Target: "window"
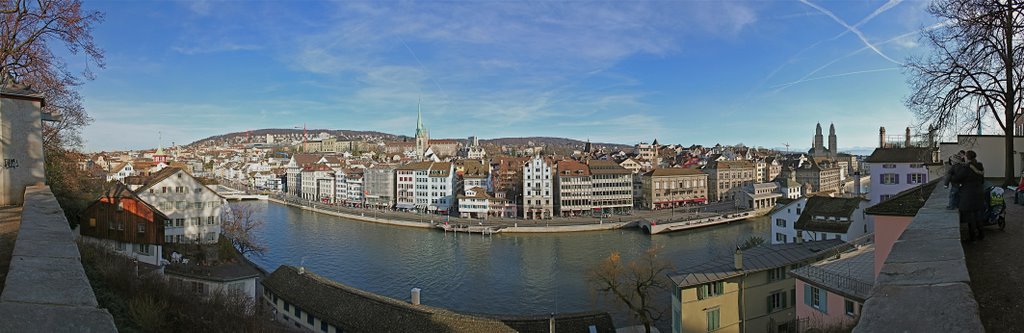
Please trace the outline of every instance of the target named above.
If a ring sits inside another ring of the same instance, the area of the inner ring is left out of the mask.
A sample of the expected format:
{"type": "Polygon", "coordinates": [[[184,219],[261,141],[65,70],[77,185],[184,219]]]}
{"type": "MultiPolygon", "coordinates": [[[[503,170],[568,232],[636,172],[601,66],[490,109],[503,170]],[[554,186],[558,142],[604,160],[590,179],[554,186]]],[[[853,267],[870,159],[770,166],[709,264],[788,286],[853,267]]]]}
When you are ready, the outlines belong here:
{"type": "Polygon", "coordinates": [[[145,223],[138,223],[137,225],[137,229],[138,233],[145,233],[146,227],[145,223]]]}
{"type": "Polygon", "coordinates": [[[207,224],[210,225],[215,224],[215,221],[214,216],[209,216],[207,219],[207,224]]]}
{"type": "Polygon", "coordinates": [[[698,287],[698,300],[702,300],[708,298],[722,295],[724,292],[724,282],[718,281],[720,282],[713,282],[702,285],[698,287]]]}
{"type": "Polygon", "coordinates": [[[787,292],[783,290],[774,292],[768,296],[767,301],[768,306],[767,308],[769,313],[774,312],[778,310],[788,308],[787,299],[787,292]]]}
{"type": "Polygon", "coordinates": [[[778,226],[786,228],[786,220],[784,219],[778,218],[777,220],[776,218],[776,223],[774,223],[778,226]]]}
{"type": "Polygon", "coordinates": [[[321,323],[320,328],[322,332],[328,332],[328,326],[326,322],[321,321],[321,323]]]}
{"type": "Polygon", "coordinates": [[[301,319],[302,317],[302,311],[296,307],[295,306],[293,314],[297,317],[295,318],[301,319]]]}
{"type": "Polygon", "coordinates": [[[913,173],[911,174],[907,174],[907,184],[920,184],[925,182],[925,174],[917,173],[913,173]]]}
{"type": "Polygon", "coordinates": [[[891,194],[884,194],[880,196],[880,201],[885,201],[893,197],[895,195],[891,194]]]}
{"type": "Polygon", "coordinates": [[[881,174],[880,177],[881,175],[880,183],[883,184],[899,184],[899,179],[898,174],[894,174],[891,173],[887,174],[881,174]]]}
{"type": "Polygon", "coordinates": [[[314,325],[315,319],[312,315],[307,314],[307,323],[310,325],[314,325]]]}
{"type": "Polygon", "coordinates": [[[184,219],[182,218],[177,218],[179,219],[175,219],[175,226],[178,227],[183,227],[184,225],[184,219]]]}
{"type": "Polygon", "coordinates": [[[90,218],[89,221],[89,226],[92,227],[96,227],[96,219],[94,218],[90,218]]]}
{"type": "Polygon", "coordinates": [[[142,254],[147,255],[151,254],[150,244],[134,244],[135,252],[142,254]]]}
{"type": "Polygon", "coordinates": [[[851,317],[855,316],[854,303],[854,302],[848,299],[847,298],[844,302],[845,311],[846,315],[851,316],[851,317]]]}
{"type": "Polygon", "coordinates": [[[776,233],[775,238],[776,241],[779,242],[785,243],[787,236],[781,233],[776,233]]]}
{"type": "Polygon", "coordinates": [[[770,282],[785,279],[786,277],[786,268],[784,265],[783,267],[773,268],[775,269],[770,269],[768,272],[768,281],[770,282]]]}
{"type": "Polygon", "coordinates": [[[813,308],[817,309],[823,313],[827,314],[827,294],[820,289],[808,284],[804,284],[804,303],[809,306],[813,308]]]}
{"type": "Polygon", "coordinates": [[[896,164],[883,164],[882,167],[885,168],[896,168],[896,164]]]}
{"type": "Polygon", "coordinates": [[[720,329],[720,309],[716,307],[717,308],[710,309],[706,311],[707,323],[707,328],[708,332],[711,332],[720,329]]]}
{"type": "Polygon", "coordinates": [[[286,312],[290,311],[290,307],[289,303],[285,302],[284,303],[284,307],[283,307],[285,312],[286,312]]]}

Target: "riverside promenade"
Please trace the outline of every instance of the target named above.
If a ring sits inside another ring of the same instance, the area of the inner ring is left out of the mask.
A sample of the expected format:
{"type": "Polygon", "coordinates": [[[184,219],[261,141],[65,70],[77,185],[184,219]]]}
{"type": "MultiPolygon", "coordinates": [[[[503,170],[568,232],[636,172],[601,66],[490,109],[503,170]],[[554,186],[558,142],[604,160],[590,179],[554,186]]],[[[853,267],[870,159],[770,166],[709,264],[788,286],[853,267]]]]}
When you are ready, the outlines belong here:
{"type": "MultiPolygon", "coordinates": [[[[731,203],[724,203],[651,211],[634,211],[627,215],[612,214],[607,217],[558,217],[537,220],[513,218],[491,217],[484,219],[465,218],[435,214],[364,208],[357,208],[307,201],[295,196],[283,194],[271,194],[266,197],[268,201],[295,207],[314,212],[360,221],[418,228],[431,228],[447,231],[491,234],[496,233],[543,233],[596,231],[638,227],[641,223],[666,223],[691,220],[698,220],[721,215],[738,212],[731,203]]],[[[252,194],[257,193],[235,183],[220,183],[221,186],[252,194]]]]}

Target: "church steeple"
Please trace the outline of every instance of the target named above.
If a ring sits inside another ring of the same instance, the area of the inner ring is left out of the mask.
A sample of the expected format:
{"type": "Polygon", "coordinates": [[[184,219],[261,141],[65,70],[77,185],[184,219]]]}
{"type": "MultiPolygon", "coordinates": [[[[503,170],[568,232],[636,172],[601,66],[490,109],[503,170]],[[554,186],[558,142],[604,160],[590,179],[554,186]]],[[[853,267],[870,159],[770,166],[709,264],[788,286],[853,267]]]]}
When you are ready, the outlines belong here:
{"type": "Polygon", "coordinates": [[[417,119],[416,136],[420,136],[421,133],[425,130],[422,121],[421,105],[420,101],[418,101],[417,108],[417,119]]]}

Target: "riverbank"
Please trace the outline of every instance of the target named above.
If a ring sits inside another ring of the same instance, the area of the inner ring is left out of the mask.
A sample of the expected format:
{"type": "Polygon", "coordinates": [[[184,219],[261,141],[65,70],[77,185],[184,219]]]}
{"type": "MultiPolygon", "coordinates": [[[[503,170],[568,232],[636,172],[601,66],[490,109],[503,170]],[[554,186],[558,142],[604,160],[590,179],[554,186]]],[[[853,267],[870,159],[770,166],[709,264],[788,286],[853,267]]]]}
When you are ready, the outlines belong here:
{"type": "MultiPolygon", "coordinates": [[[[586,223],[567,225],[551,225],[544,220],[537,221],[523,220],[521,224],[517,222],[509,226],[502,225],[494,226],[488,226],[490,233],[554,233],[600,231],[635,227],[639,221],[586,223]]],[[[375,223],[406,227],[439,229],[443,231],[454,229],[451,227],[444,228],[441,216],[437,216],[439,221],[423,222],[367,216],[363,214],[354,214],[308,206],[269,197],[267,201],[294,207],[313,212],[365,222],[375,223]]],[[[462,232],[463,229],[456,229],[462,232]]]]}

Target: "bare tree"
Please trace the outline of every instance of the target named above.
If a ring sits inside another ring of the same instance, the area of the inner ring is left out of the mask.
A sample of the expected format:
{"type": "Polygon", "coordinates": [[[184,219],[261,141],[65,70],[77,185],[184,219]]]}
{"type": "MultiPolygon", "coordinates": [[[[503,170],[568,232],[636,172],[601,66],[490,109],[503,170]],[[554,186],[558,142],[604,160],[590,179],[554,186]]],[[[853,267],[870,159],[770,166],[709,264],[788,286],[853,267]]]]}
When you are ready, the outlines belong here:
{"type": "Polygon", "coordinates": [[[672,265],[658,257],[659,250],[655,248],[649,248],[639,257],[627,263],[623,263],[618,252],[611,253],[601,264],[590,271],[589,276],[590,281],[598,293],[619,303],[627,309],[633,317],[642,323],[647,333],[651,333],[651,327],[655,321],[660,320],[665,310],[657,306],[653,301],[663,291],[671,290],[671,282],[667,277],[672,265]]]}
{"type": "Polygon", "coordinates": [[[1024,75],[1024,43],[1020,42],[1024,28],[1024,0],[938,0],[929,5],[928,12],[939,18],[943,23],[923,33],[923,38],[934,50],[930,55],[910,59],[906,66],[910,75],[908,81],[913,91],[905,102],[922,123],[941,129],[950,130],[954,133],[977,126],[979,122],[967,122],[957,121],[958,116],[974,120],[982,114],[991,114],[1005,135],[1005,182],[1010,183],[1014,176],[1013,126],[1014,116],[1021,104],[1024,75]]]}
{"type": "Polygon", "coordinates": [[[259,239],[255,237],[255,232],[263,226],[264,222],[259,216],[258,212],[252,205],[240,204],[235,205],[227,205],[228,209],[224,210],[224,215],[222,218],[222,232],[226,237],[238,251],[241,255],[262,255],[268,249],[259,239]]]}
{"type": "Polygon", "coordinates": [[[91,121],[81,102],[81,97],[76,89],[84,80],[93,78],[91,67],[103,68],[103,51],[93,42],[92,33],[94,25],[102,20],[103,14],[97,11],[88,11],[83,8],[80,0],[0,0],[0,86],[11,84],[27,85],[44,96],[47,102],[44,111],[58,116],[56,122],[43,122],[43,146],[46,159],[46,177],[56,197],[69,215],[76,215],[78,209],[85,206],[80,202],[91,200],[94,196],[81,194],[93,192],[93,183],[86,173],[77,167],[77,160],[81,155],[76,150],[81,144],[80,129],[91,121]],[[85,55],[85,67],[80,73],[69,68],[65,60],[55,54],[52,47],[63,46],[71,56],[85,55]]]}

